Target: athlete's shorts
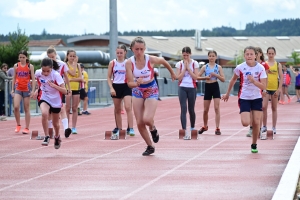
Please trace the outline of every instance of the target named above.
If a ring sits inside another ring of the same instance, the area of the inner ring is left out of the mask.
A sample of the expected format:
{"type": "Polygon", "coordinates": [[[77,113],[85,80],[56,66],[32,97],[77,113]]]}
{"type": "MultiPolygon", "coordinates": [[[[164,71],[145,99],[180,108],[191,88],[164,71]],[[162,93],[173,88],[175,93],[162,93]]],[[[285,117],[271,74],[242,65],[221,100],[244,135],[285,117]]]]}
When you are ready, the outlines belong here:
{"type": "Polygon", "coordinates": [[[277,91],[275,90],[276,91],[270,90],[266,90],[266,93],[270,95],[272,95],[277,91]]]}
{"type": "Polygon", "coordinates": [[[49,109],[49,113],[60,113],[61,109],[62,108],[53,108],[49,103],[44,100],[40,100],[38,103],[39,108],[42,102],[43,104],[43,102],[47,104],[47,106],[48,104],[50,108],[49,109]]]}
{"type": "Polygon", "coordinates": [[[132,89],[128,87],[127,83],[123,83],[119,84],[113,83],[112,85],[116,93],[116,96],[111,96],[112,98],[116,98],[121,99],[126,96],[132,96],[132,89]]]}
{"type": "Polygon", "coordinates": [[[30,97],[30,91],[23,91],[15,90],[15,94],[18,94],[22,96],[23,98],[30,97]]]}
{"type": "Polygon", "coordinates": [[[284,84],[282,84],[282,87],[288,87],[288,85],[284,84]]]}
{"type": "Polygon", "coordinates": [[[87,97],[87,93],[83,87],[80,91],[80,99],[82,100],[86,99],[84,98],[87,97]]]}
{"type": "Polygon", "coordinates": [[[297,90],[300,90],[300,86],[295,86],[296,91],[297,90]]]}
{"type": "Polygon", "coordinates": [[[72,90],[72,96],[75,95],[80,95],[80,90],[72,90]]]}
{"type": "Polygon", "coordinates": [[[253,110],[260,111],[262,111],[262,102],[263,102],[262,98],[258,98],[258,99],[251,100],[239,99],[238,101],[240,109],[240,113],[245,112],[249,112],[253,110]]]}
{"type": "Polygon", "coordinates": [[[133,97],[146,99],[153,98],[158,100],[159,93],[158,88],[158,87],[155,80],[153,79],[154,80],[147,84],[142,84],[138,87],[133,88],[132,91],[132,95],[133,97]]]}
{"type": "Polygon", "coordinates": [[[205,83],[205,87],[204,100],[212,100],[212,98],[221,98],[219,86],[218,82],[214,82],[212,83],[205,83]]]}

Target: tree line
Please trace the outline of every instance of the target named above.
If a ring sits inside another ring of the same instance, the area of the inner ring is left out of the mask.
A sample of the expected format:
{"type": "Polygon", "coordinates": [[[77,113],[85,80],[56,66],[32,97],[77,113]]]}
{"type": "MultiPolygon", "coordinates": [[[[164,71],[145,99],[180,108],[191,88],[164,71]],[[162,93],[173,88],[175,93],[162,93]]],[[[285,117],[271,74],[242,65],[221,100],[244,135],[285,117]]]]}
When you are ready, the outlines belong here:
{"type": "MultiPolygon", "coordinates": [[[[262,23],[253,22],[246,24],[245,30],[236,30],[235,28],[224,26],[214,28],[211,30],[203,29],[201,32],[202,36],[216,36],[214,37],[223,36],[300,36],[300,17],[295,19],[268,20],[262,23]]],[[[154,36],[181,37],[191,37],[195,35],[195,29],[186,30],[178,29],[180,30],[174,29],[176,30],[162,31],[164,30],[154,31],[126,31],[117,33],[120,36],[154,36]]],[[[62,39],[66,43],[67,39],[83,35],[75,35],[55,34],[50,34],[44,29],[41,34],[32,34],[28,36],[29,40],[37,40],[58,39],[62,39]]],[[[0,41],[9,41],[9,37],[11,33],[6,35],[0,34],[0,41]]],[[[99,35],[109,35],[109,32],[107,32],[99,35]]],[[[82,34],[85,35],[96,35],[92,33],[87,34],[82,34]]]]}

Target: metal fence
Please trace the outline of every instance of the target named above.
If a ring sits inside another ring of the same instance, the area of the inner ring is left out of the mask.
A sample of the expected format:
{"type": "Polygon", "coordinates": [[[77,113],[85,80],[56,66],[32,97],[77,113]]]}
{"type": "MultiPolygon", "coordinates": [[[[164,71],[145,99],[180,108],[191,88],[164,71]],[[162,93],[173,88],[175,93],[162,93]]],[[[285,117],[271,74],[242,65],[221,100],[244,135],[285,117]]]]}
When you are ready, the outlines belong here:
{"type": "MultiPolygon", "coordinates": [[[[97,107],[100,106],[107,106],[113,103],[112,99],[110,95],[110,91],[109,87],[107,83],[107,79],[89,79],[88,102],[89,106],[97,107]]],[[[173,81],[167,78],[158,78],[159,90],[160,97],[173,96],[178,96],[178,80],[173,81]]],[[[13,116],[13,99],[10,94],[12,81],[10,80],[5,80],[5,116],[13,116]]],[[[31,99],[30,103],[30,107],[31,113],[41,113],[38,107],[37,100],[31,99]]],[[[204,93],[204,89],[205,81],[199,81],[197,84],[197,95],[201,97],[204,93]]],[[[219,82],[221,93],[225,93],[229,85],[229,81],[223,82],[225,83],[219,82]]],[[[239,82],[237,82],[232,90],[232,94],[237,95],[239,82]]],[[[20,112],[24,114],[23,102],[21,102],[20,108],[20,112]]]]}

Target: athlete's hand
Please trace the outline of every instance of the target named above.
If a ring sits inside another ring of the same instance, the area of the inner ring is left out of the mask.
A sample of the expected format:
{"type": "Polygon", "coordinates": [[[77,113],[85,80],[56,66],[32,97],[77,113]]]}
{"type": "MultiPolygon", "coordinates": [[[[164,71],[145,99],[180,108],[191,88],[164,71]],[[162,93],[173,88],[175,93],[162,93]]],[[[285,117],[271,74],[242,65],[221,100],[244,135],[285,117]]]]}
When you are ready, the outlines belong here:
{"type": "Polygon", "coordinates": [[[143,78],[139,78],[136,80],[137,86],[141,86],[139,85],[143,83],[143,78]]]}
{"type": "Polygon", "coordinates": [[[264,91],[262,91],[262,96],[265,97],[266,97],[266,94],[268,94],[264,91]]]}
{"type": "Polygon", "coordinates": [[[247,75],[248,80],[252,83],[254,83],[255,80],[254,79],[252,75],[247,75]]]}
{"type": "Polygon", "coordinates": [[[174,73],[171,74],[172,81],[179,79],[178,78],[176,74],[174,73]]]}
{"type": "Polygon", "coordinates": [[[217,77],[217,74],[213,72],[211,72],[210,75],[211,76],[217,77]]]}
{"type": "Polygon", "coordinates": [[[206,81],[207,80],[210,80],[211,76],[211,74],[207,75],[209,76],[205,76],[206,81]]]}
{"type": "Polygon", "coordinates": [[[110,89],[110,92],[111,96],[116,96],[116,93],[114,89],[112,89],[114,88],[110,89]]]}
{"type": "Polygon", "coordinates": [[[55,84],[50,80],[47,81],[47,82],[49,86],[54,88],[55,86],[55,84]]]}
{"type": "Polygon", "coordinates": [[[223,96],[222,94],[221,100],[224,100],[222,101],[227,102],[229,98],[229,94],[224,94],[223,96]]]}

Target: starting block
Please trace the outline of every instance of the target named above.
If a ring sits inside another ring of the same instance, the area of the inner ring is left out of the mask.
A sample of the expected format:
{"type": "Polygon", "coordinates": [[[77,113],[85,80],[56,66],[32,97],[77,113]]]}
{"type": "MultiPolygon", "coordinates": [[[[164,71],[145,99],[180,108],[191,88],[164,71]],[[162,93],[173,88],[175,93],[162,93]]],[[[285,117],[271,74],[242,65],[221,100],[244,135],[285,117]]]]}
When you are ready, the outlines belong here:
{"type": "MultiPolygon", "coordinates": [[[[191,130],[191,139],[193,139],[197,140],[198,138],[198,130],[191,130]]],[[[185,135],[185,130],[181,129],[179,131],[179,139],[183,139],[183,138],[185,135]]]]}
{"type": "MultiPolygon", "coordinates": [[[[30,135],[30,139],[43,140],[45,136],[39,135],[39,134],[38,130],[33,130],[30,135]]],[[[50,138],[54,138],[54,135],[53,128],[49,128],[49,134],[50,138]]]]}
{"type": "MultiPolygon", "coordinates": [[[[113,131],[105,131],[105,135],[104,139],[106,140],[110,140],[108,139],[112,140],[111,137],[113,133],[111,132],[113,131]]],[[[126,139],[126,131],[124,130],[120,130],[119,133],[119,139],[126,139]]]]}
{"type": "Polygon", "coordinates": [[[274,135],[272,130],[267,130],[267,138],[272,138],[274,140],[275,139],[275,135],[274,135]]]}

